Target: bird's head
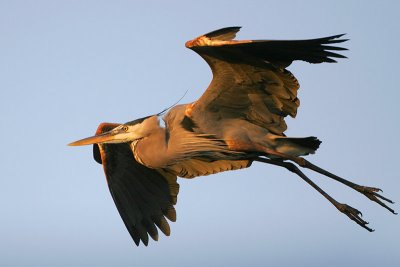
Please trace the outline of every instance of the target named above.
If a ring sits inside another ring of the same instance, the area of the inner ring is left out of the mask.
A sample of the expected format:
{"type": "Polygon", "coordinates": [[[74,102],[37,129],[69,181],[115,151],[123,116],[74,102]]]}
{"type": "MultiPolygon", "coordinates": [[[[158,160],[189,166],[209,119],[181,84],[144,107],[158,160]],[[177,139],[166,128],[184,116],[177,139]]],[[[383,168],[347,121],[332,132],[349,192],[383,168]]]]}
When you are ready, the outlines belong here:
{"type": "Polygon", "coordinates": [[[120,125],[109,131],[89,137],[67,144],[70,146],[79,146],[95,144],[112,143],[126,143],[141,139],[150,135],[156,125],[159,127],[158,119],[156,115],[143,118],[120,125]]]}

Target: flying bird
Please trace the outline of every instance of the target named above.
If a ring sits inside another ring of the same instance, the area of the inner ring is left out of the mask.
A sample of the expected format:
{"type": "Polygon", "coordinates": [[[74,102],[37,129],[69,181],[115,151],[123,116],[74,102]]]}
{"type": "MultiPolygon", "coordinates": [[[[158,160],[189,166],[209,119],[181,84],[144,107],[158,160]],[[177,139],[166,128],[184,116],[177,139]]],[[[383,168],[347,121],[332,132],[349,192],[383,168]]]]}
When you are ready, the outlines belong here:
{"type": "Polygon", "coordinates": [[[396,215],[395,211],[385,203],[394,203],[379,193],[379,188],[358,185],[325,170],[309,162],[303,156],[315,153],[321,142],[315,137],[287,137],[284,132],[287,128],[285,116],[295,117],[300,103],[297,94],[300,85],[294,75],[287,68],[295,59],[311,63],[335,63],[337,58],[346,58],[338,52],[348,49],[334,45],[348,40],[342,38],[343,34],[316,39],[300,40],[233,40],[241,27],[228,27],[205,34],[187,42],[186,47],[196,52],[207,62],[213,72],[213,79],[204,93],[198,100],[188,104],[178,104],[162,112],[122,124],[110,123],[100,123],[95,135],[69,144],[75,146],[93,144],[94,159],[103,166],[110,192],[118,210],[132,238],[137,246],[141,242],[147,246],[149,241],[149,236],[154,240],[158,240],[158,227],[166,236],[170,235],[170,228],[166,218],[171,221],[176,221],[175,206],[179,189],[176,177],[189,178],[250,167],[254,161],[266,163],[282,167],[296,174],[315,189],[340,211],[366,230],[373,231],[363,219],[360,211],[346,204],[338,202],[307,177],[299,168],[307,168],[351,187],[396,215]],[[160,119],[164,120],[166,126],[161,126],[160,119]]]}

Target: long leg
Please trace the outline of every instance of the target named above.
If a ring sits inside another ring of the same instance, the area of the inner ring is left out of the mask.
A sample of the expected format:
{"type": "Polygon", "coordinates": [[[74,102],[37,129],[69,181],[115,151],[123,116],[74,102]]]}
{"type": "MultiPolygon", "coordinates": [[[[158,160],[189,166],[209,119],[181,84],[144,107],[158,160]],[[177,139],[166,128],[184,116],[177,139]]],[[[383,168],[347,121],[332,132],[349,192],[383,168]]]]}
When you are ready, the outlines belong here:
{"type": "Polygon", "coordinates": [[[295,162],[300,166],[312,170],[346,185],[351,188],[362,194],[371,200],[377,203],[388,210],[394,214],[398,214],[394,210],[387,206],[382,200],[394,204],[393,201],[381,195],[377,192],[382,191],[381,189],[373,187],[362,186],[347,180],[325,170],[313,164],[307,160],[301,157],[294,157],[286,155],[279,153],[277,154],[273,151],[269,151],[269,155],[275,155],[279,156],[284,159],[288,159],[295,162]]]}
{"type": "Polygon", "coordinates": [[[305,159],[301,157],[296,157],[284,154],[271,149],[265,147],[259,144],[251,143],[235,142],[229,146],[235,150],[248,151],[256,151],[263,152],[268,157],[273,156],[285,160],[290,160],[296,163],[301,167],[310,169],[330,178],[335,180],[346,185],[362,194],[371,200],[377,203],[388,210],[394,214],[398,214],[394,210],[387,206],[383,201],[393,204],[394,202],[378,193],[381,189],[373,187],[362,186],[349,181],[336,175],[329,172],[311,163],[305,159]]]}
{"type": "Polygon", "coordinates": [[[371,200],[377,203],[388,210],[394,214],[398,214],[396,212],[380,200],[382,200],[386,201],[392,204],[394,204],[395,203],[391,200],[377,193],[377,192],[382,191],[381,189],[372,187],[363,186],[356,184],[338,176],[327,171],[311,163],[305,159],[304,158],[300,158],[305,162],[299,166],[310,169],[344,184],[357,191],[364,195],[371,200]]]}
{"type": "Polygon", "coordinates": [[[364,221],[361,217],[362,213],[356,209],[346,204],[340,203],[333,198],[323,190],[311,180],[296,166],[293,163],[280,161],[281,160],[273,160],[259,157],[254,160],[256,161],[271,164],[283,167],[290,171],[295,173],[315,189],[322,195],[330,202],[341,212],[348,216],[352,220],[362,227],[371,232],[375,231],[367,226],[368,222],[364,221]]]}

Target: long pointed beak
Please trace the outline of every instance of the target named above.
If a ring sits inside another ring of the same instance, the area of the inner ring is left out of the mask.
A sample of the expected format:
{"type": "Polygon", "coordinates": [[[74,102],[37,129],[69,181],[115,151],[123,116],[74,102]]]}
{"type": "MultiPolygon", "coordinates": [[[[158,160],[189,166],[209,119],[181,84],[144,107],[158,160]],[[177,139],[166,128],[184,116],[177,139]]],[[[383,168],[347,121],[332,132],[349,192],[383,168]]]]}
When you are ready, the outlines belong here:
{"type": "Polygon", "coordinates": [[[97,135],[93,136],[76,141],[69,144],[67,145],[70,146],[79,146],[88,145],[110,141],[115,139],[115,134],[110,131],[97,135]]]}

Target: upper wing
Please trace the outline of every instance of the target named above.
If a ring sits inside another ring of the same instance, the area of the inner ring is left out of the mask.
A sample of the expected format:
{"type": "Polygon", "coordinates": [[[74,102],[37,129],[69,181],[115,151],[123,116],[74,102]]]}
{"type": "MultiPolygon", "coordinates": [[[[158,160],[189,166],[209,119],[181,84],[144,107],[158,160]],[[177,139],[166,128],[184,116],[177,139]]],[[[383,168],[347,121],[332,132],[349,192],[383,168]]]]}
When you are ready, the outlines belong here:
{"type": "MultiPolygon", "coordinates": [[[[120,144],[106,144],[94,145],[93,149],[93,154],[96,161],[102,164],[107,178],[109,189],[118,210],[126,226],[136,245],[142,240],[143,244],[148,245],[148,233],[154,240],[158,240],[158,232],[155,224],[167,237],[170,233],[170,227],[165,217],[172,221],[176,221],[176,212],[174,206],[176,204],[179,187],[176,181],[177,177],[168,173],[148,168],[138,163],[134,158],[129,143],[122,143],[120,144]]],[[[99,134],[115,128],[119,124],[102,123],[95,134],[99,134]]]]}
{"type": "Polygon", "coordinates": [[[222,29],[206,34],[187,42],[186,46],[199,54],[211,67],[213,74],[213,80],[204,94],[188,108],[186,114],[196,120],[196,117],[203,116],[207,112],[207,116],[216,115],[220,118],[243,118],[276,134],[283,134],[287,127],[283,118],[288,115],[295,117],[300,102],[296,95],[300,85],[295,77],[285,68],[295,60],[303,60],[311,63],[336,62],[333,58],[345,58],[345,56],[333,52],[347,49],[330,45],[343,42],[347,39],[337,39],[344,35],[338,35],[317,39],[288,41],[270,40],[243,40],[239,41],[233,40],[240,27],[231,27],[222,29]]]}

